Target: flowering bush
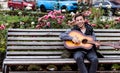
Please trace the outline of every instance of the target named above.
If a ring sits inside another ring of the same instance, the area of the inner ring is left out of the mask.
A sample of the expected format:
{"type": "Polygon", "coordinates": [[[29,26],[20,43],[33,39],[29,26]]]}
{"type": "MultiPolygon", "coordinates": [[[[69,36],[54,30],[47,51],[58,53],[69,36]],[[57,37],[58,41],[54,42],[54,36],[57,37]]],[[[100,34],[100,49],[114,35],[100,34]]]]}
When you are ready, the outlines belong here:
{"type": "MultiPolygon", "coordinates": [[[[112,29],[110,28],[115,29],[116,29],[120,28],[120,24],[119,26],[120,23],[119,18],[117,18],[113,16],[111,16],[110,12],[107,16],[105,12],[101,7],[97,8],[92,7],[91,9],[90,7],[90,9],[83,12],[82,12],[86,17],[86,22],[93,26],[93,28],[98,29],[112,29]]],[[[109,8],[110,8],[110,7],[109,6],[109,8]]]]}
{"type": "Polygon", "coordinates": [[[47,15],[41,16],[43,17],[38,18],[38,24],[36,26],[37,29],[44,28],[67,28],[66,22],[67,22],[64,14],[61,13],[61,11],[55,10],[54,11],[50,11],[47,15]]]}
{"type": "MultiPolygon", "coordinates": [[[[120,27],[120,17],[113,16],[109,15],[105,15],[105,11],[103,9],[99,7],[100,8],[96,8],[92,7],[93,8],[89,8],[89,9],[82,12],[82,14],[86,17],[85,22],[91,25],[92,26],[94,27],[92,28],[99,29],[119,29],[120,27]]],[[[74,20],[74,18],[72,21],[68,21],[68,24],[71,26],[75,25],[74,20]]],[[[79,13],[78,11],[77,13],[79,13]]]]}
{"type": "Polygon", "coordinates": [[[3,24],[1,24],[0,27],[0,52],[4,52],[5,50],[5,45],[6,47],[5,43],[6,45],[5,39],[6,41],[5,35],[6,37],[6,26],[3,24]]]}

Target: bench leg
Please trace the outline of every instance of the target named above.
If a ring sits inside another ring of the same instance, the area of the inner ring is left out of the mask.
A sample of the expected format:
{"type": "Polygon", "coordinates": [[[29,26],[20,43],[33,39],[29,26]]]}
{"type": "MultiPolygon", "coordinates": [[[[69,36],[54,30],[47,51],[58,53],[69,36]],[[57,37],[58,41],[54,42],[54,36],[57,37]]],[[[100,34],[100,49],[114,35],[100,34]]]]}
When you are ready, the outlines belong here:
{"type": "Polygon", "coordinates": [[[3,73],[9,73],[9,69],[7,65],[3,65],[2,72],[3,73]]]}

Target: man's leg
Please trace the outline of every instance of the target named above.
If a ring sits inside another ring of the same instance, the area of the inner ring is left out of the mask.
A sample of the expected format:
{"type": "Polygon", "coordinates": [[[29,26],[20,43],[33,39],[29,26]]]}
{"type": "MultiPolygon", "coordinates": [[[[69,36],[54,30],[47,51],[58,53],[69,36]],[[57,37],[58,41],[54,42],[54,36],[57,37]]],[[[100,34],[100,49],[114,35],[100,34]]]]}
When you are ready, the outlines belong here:
{"type": "Polygon", "coordinates": [[[94,50],[90,50],[87,55],[87,57],[91,64],[89,65],[91,65],[89,71],[89,73],[96,73],[98,65],[98,59],[96,54],[94,50]]]}
{"type": "Polygon", "coordinates": [[[79,69],[80,73],[88,73],[87,69],[84,63],[84,55],[86,54],[82,53],[84,52],[78,51],[74,53],[74,59],[75,59],[78,66],[78,71],[79,69]]]}

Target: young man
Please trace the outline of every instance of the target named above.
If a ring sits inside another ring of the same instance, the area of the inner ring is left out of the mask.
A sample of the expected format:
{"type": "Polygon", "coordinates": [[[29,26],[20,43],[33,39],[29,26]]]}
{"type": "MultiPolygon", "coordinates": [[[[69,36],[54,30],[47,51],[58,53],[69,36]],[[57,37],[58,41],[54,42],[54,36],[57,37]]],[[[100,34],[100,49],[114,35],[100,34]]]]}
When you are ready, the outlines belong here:
{"type": "MultiPolygon", "coordinates": [[[[97,46],[101,45],[98,43],[94,43],[92,48],[88,50],[89,49],[79,48],[75,49],[73,55],[74,58],[78,66],[78,69],[80,73],[96,73],[98,64],[98,59],[96,53],[96,46],[97,46]],[[90,62],[91,63],[90,66],[89,71],[86,67],[84,61],[85,58],[87,58],[90,62]]],[[[85,19],[84,15],[80,14],[76,14],[74,18],[74,21],[75,25],[71,30],[67,31],[64,33],[60,34],[60,36],[61,40],[65,41],[66,40],[70,40],[75,43],[79,43],[79,41],[77,37],[72,37],[68,35],[70,31],[75,30],[80,31],[82,34],[87,35],[93,36],[93,39],[96,40],[96,39],[93,29],[90,25],[85,23],[85,19]]],[[[73,52],[72,50],[71,52],[73,52]]]]}

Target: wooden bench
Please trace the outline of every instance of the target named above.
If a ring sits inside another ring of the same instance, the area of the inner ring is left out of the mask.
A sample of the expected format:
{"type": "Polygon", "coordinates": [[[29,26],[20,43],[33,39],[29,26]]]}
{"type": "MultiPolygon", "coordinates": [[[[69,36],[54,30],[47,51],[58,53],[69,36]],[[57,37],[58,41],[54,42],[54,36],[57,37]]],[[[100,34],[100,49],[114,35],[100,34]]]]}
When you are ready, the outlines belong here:
{"type": "MultiPolygon", "coordinates": [[[[28,65],[32,64],[37,65],[49,65],[51,64],[58,65],[75,64],[75,62],[73,58],[62,58],[61,55],[62,55],[64,50],[66,50],[63,45],[63,41],[60,40],[59,35],[61,33],[69,29],[8,29],[7,36],[6,56],[3,62],[3,73],[9,73],[9,70],[11,66],[18,65],[28,65]]],[[[120,51],[118,50],[116,51],[113,47],[107,46],[100,46],[100,49],[97,51],[99,51],[103,54],[105,58],[99,58],[99,63],[108,64],[120,64],[120,51]]],[[[97,40],[100,40],[102,42],[115,42],[119,40],[120,40],[120,30],[118,29],[95,29],[96,37],[97,35],[97,40]]],[[[85,61],[86,63],[90,63],[86,60],[85,61]]],[[[40,73],[42,73],[41,71],[40,73]]],[[[49,71],[48,73],[50,73],[49,71]]],[[[65,73],[67,73],[66,71],[65,73]]],[[[68,73],[70,73],[69,71],[68,73]]],[[[75,73],[74,71],[73,73],[75,73]]]]}

